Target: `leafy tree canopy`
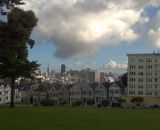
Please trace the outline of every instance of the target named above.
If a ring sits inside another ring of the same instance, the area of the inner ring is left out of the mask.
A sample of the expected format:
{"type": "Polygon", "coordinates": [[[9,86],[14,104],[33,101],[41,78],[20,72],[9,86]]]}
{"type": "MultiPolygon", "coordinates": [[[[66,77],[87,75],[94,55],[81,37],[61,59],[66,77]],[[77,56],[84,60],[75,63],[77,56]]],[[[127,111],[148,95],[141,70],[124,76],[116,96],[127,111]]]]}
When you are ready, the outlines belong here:
{"type": "Polygon", "coordinates": [[[23,77],[32,78],[35,70],[38,69],[39,65],[38,66],[37,61],[32,61],[31,63],[28,59],[28,45],[32,48],[34,44],[34,40],[30,39],[30,36],[33,29],[36,25],[38,20],[37,19],[32,11],[24,11],[20,9],[16,8],[13,8],[8,14],[8,22],[6,23],[0,23],[0,78],[10,78],[12,83],[11,84],[11,107],[15,106],[14,105],[14,87],[15,79],[19,77],[23,77]]]}

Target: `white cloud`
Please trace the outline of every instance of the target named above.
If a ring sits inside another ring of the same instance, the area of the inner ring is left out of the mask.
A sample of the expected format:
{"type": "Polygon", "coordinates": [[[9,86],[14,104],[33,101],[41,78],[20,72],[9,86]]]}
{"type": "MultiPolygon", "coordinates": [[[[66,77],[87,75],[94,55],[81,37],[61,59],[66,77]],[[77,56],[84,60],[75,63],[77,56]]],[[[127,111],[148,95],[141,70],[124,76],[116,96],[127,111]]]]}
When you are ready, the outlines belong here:
{"type": "Polygon", "coordinates": [[[160,11],[159,11],[154,19],[151,21],[150,26],[148,33],[148,36],[149,40],[155,47],[160,48],[160,11]]]}
{"type": "Polygon", "coordinates": [[[160,28],[159,28],[155,30],[153,30],[151,29],[148,34],[151,41],[155,46],[155,47],[160,48],[160,28]]]}
{"type": "Polygon", "coordinates": [[[120,44],[123,42],[127,42],[132,43],[140,37],[140,34],[135,31],[134,26],[138,23],[144,24],[150,20],[148,18],[141,15],[147,6],[159,6],[160,4],[159,0],[148,0],[146,3],[146,0],[51,0],[47,2],[44,0],[36,1],[38,0],[31,0],[26,2],[25,8],[34,10],[39,19],[39,22],[36,31],[38,34],[39,38],[46,39],[52,42],[56,47],[55,56],[62,58],[69,58],[90,55],[97,53],[101,47],[115,45],[120,44]]]}
{"type": "Polygon", "coordinates": [[[115,62],[117,61],[111,60],[110,61],[110,62],[104,65],[103,68],[108,69],[121,69],[126,70],[127,68],[127,64],[122,64],[115,62]]]}

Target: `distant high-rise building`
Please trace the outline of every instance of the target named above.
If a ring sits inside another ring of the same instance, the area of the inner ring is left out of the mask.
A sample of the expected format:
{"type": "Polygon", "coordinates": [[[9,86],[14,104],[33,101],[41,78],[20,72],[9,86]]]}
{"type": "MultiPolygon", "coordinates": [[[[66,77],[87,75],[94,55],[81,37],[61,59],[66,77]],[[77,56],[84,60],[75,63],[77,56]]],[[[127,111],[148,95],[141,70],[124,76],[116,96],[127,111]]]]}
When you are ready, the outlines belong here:
{"type": "Polygon", "coordinates": [[[47,71],[47,76],[50,76],[50,71],[49,66],[48,64],[47,71]]]}
{"type": "Polygon", "coordinates": [[[63,63],[61,66],[61,74],[65,73],[66,69],[65,65],[63,63]]]}
{"type": "Polygon", "coordinates": [[[96,82],[100,83],[100,72],[96,70],[94,71],[90,71],[88,74],[88,78],[87,76],[88,82],[96,82]]]}

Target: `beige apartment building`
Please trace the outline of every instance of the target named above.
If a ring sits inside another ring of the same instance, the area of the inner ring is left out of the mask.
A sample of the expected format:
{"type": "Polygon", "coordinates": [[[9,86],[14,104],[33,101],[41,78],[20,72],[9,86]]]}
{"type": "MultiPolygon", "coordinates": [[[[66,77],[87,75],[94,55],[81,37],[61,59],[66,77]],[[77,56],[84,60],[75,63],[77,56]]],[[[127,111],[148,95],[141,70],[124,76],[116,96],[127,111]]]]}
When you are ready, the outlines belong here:
{"type": "Polygon", "coordinates": [[[158,53],[152,52],[154,53],[142,54],[127,54],[128,58],[128,85],[127,90],[128,100],[129,100],[133,97],[142,97],[144,98],[144,102],[143,103],[148,105],[155,104],[159,104],[160,106],[160,55],[159,51],[158,53]]]}

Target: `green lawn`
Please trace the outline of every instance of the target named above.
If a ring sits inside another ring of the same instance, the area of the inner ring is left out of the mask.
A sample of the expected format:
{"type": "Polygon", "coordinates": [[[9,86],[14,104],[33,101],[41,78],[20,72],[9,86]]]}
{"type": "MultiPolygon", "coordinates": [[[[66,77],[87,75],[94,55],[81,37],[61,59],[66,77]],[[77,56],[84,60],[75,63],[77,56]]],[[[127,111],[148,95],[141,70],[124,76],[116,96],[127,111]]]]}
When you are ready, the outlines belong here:
{"type": "Polygon", "coordinates": [[[0,110],[0,130],[160,130],[160,110],[143,110],[121,109],[115,109],[95,108],[84,108],[50,107],[18,107],[11,109],[12,108],[1,107],[0,110]]]}

